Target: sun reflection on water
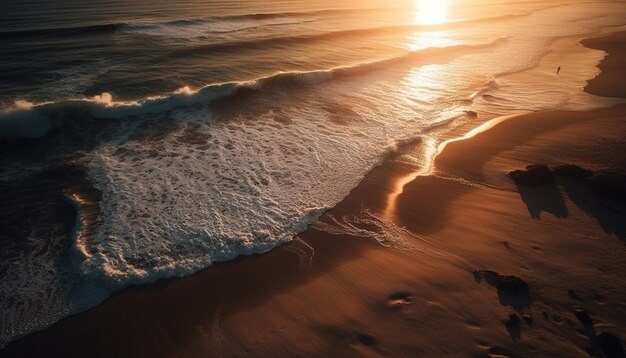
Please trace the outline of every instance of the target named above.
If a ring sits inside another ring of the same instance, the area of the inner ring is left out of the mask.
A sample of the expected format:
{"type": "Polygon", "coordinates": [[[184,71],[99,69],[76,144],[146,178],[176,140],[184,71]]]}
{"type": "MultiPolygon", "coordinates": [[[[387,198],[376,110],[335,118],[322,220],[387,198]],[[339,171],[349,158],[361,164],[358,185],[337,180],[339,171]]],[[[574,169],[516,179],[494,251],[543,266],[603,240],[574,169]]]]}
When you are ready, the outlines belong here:
{"type": "Polygon", "coordinates": [[[411,51],[415,51],[435,47],[444,47],[449,46],[453,44],[446,31],[419,31],[411,34],[408,38],[406,43],[406,47],[411,51]]]}
{"type": "MultiPolygon", "coordinates": [[[[419,0],[415,2],[412,22],[416,25],[420,25],[431,26],[444,24],[449,21],[448,14],[450,5],[449,0],[419,0]]],[[[407,47],[412,51],[433,47],[443,47],[451,44],[448,32],[438,29],[431,31],[426,31],[422,30],[411,34],[407,42],[407,47]]]]}

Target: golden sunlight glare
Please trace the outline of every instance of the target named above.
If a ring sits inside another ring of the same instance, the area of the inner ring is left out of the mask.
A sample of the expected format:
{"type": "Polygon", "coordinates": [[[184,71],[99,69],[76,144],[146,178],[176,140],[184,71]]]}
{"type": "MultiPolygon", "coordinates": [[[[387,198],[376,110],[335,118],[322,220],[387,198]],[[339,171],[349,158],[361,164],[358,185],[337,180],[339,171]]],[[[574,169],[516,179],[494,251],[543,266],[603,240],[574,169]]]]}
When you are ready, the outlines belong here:
{"type": "Polygon", "coordinates": [[[416,12],[414,18],[414,23],[422,25],[432,25],[444,23],[447,20],[449,4],[449,0],[416,0],[416,12]]]}

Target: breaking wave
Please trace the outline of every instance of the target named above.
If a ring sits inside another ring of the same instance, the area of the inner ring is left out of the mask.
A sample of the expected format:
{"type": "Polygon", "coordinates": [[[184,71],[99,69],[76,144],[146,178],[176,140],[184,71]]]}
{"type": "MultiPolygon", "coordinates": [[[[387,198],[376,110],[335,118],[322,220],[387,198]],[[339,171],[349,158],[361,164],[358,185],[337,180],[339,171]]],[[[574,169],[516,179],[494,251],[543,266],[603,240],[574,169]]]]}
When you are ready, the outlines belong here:
{"type": "Polygon", "coordinates": [[[167,112],[178,108],[200,104],[210,104],[216,100],[231,97],[235,98],[270,89],[277,90],[297,87],[314,86],[318,84],[352,76],[363,75],[405,62],[413,62],[423,60],[433,63],[450,59],[460,55],[501,45],[506,39],[500,38],[488,44],[472,45],[462,45],[438,48],[432,48],[411,52],[401,56],[381,60],[325,70],[302,72],[285,72],[251,81],[213,84],[197,89],[192,89],[186,86],[172,93],[133,101],[115,101],[109,92],[89,98],[47,103],[35,104],[24,101],[16,101],[15,106],[0,113],[0,139],[36,138],[44,136],[53,128],[62,128],[67,118],[93,118],[97,119],[134,117],[167,112]],[[82,116],[68,116],[79,112],[82,116]]]}

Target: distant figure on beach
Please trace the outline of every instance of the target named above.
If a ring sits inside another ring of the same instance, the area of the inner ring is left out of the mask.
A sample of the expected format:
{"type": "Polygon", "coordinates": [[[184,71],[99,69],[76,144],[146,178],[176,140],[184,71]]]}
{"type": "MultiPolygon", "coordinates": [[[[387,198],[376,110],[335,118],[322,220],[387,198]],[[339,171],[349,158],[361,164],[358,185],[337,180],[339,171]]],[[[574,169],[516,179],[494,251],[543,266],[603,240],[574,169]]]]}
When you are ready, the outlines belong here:
{"type": "Polygon", "coordinates": [[[559,65],[557,69],[556,73],[558,76],[561,70],[561,66],[559,65]]]}

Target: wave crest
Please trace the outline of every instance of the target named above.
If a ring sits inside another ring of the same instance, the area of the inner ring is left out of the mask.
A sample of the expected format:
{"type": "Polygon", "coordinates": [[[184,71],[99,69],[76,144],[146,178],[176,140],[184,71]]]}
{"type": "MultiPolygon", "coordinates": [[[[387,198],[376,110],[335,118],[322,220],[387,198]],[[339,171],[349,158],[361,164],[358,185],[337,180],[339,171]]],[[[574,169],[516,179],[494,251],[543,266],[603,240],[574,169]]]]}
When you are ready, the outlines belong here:
{"type": "Polygon", "coordinates": [[[421,60],[425,63],[433,63],[449,60],[463,54],[491,48],[502,44],[507,38],[498,38],[490,43],[475,45],[461,45],[427,49],[411,52],[401,56],[325,70],[302,72],[285,72],[247,82],[234,82],[211,84],[193,91],[189,86],[184,86],[173,92],[160,96],[150,97],[134,101],[115,101],[111,93],[105,92],[94,97],[57,102],[36,104],[18,100],[13,108],[0,113],[0,139],[38,138],[44,136],[53,128],[63,126],[69,116],[72,120],[90,118],[122,118],[167,112],[182,107],[200,104],[210,104],[216,100],[231,97],[241,97],[257,91],[287,89],[293,87],[313,86],[337,79],[366,74],[403,63],[414,63],[421,60]],[[71,113],[80,115],[67,116],[71,113]]]}

